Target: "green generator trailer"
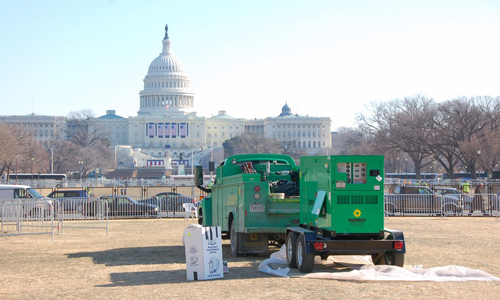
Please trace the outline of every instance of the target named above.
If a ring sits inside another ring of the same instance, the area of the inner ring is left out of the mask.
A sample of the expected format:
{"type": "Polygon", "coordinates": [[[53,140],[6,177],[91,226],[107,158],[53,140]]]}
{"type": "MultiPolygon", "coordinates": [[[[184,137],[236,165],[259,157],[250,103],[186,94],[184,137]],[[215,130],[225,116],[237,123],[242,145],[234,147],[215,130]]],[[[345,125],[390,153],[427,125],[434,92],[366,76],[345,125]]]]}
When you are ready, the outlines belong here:
{"type": "Polygon", "coordinates": [[[325,259],[330,255],[371,255],[374,264],[386,264],[403,266],[405,250],[404,236],[401,231],[389,230],[384,227],[384,161],[383,156],[350,156],[335,155],[331,156],[305,156],[300,158],[300,210],[299,225],[286,228],[286,255],[288,265],[293,268],[298,268],[302,272],[309,272],[313,269],[315,255],[325,259]]]}
{"type": "Polygon", "coordinates": [[[195,184],[203,190],[209,192],[209,196],[205,197],[199,206],[199,223],[204,226],[221,226],[224,240],[230,238],[231,252],[233,256],[250,253],[258,253],[267,251],[270,243],[280,245],[285,243],[287,227],[298,225],[299,215],[298,167],[290,156],[275,154],[246,154],[227,157],[216,170],[216,178],[213,186],[208,189],[202,187],[203,181],[202,167],[197,167],[195,177],[195,184]]]}

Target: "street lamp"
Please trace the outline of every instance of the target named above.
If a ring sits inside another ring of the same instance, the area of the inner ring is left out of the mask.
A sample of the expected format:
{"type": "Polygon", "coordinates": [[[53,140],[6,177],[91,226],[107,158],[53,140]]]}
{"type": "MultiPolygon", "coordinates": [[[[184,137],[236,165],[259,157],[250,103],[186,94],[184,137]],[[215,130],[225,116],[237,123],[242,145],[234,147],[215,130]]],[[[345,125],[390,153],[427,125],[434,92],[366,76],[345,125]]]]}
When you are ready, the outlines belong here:
{"type": "Polygon", "coordinates": [[[400,159],[401,158],[397,157],[397,172],[399,177],[400,170],[399,165],[400,159]]]}
{"type": "Polygon", "coordinates": [[[406,168],[406,174],[405,179],[408,179],[408,160],[409,159],[405,158],[406,168]]]}
{"type": "Polygon", "coordinates": [[[16,167],[16,185],[18,182],[18,160],[17,161],[18,157],[18,155],[16,152],[15,156],[16,164],[15,169],[16,167]]]}
{"type": "Polygon", "coordinates": [[[33,168],[34,158],[32,155],[31,160],[31,181],[33,181],[33,168]]]}
{"type": "Polygon", "coordinates": [[[478,149],[477,154],[477,161],[479,165],[478,165],[477,169],[477,173],[479,173],[480,169],[479,170],[480,164],[480,159],[481,151],[482,150],[478,149]]]}

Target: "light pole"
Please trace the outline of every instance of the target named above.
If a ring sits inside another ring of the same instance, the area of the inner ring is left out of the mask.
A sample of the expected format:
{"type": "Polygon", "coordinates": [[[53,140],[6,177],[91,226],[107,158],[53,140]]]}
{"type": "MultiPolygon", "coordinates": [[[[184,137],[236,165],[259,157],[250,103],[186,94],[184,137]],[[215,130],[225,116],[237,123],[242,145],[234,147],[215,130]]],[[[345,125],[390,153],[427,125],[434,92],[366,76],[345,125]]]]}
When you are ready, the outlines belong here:
{"type": "Polygon", "coordinates": [[[31,160],[31,181],[33,181],[33,168],[34,158],[32,155],[31,160]]]}
{"type": "Polygon", "coordinates": [[[479,148],[477,151],[477,162],[478,164],[477,169],[477,173],[479,173],[480,169],[480,159],[481,151],[479,148]]]}
{"type": "Polygon", "coordinates": [[[16,162],[16,185],[18,182],[18,163],[17,165],[18,160],[16,159],[18,159],[18,155],[16,152],[15,156],[16,162]]]}
{"type": "Polygon", "coordinates": [[[400,159],[401,158],[397,157],[397,172],[399,177],[400,170],[399,165],[400,159]]]}
{"type": "Polygon", "coordinates": [[[406,168],[406,174],[405,179],[408,179],[408,160],[409,159],[405,158],[406,168]]]}

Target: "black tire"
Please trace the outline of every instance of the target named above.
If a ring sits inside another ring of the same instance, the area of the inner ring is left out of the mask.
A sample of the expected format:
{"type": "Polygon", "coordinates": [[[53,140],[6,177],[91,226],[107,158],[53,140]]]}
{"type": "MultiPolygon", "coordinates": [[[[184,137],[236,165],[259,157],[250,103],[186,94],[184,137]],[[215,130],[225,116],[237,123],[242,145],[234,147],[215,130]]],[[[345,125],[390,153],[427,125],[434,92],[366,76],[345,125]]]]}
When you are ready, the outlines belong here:
{"type": "Polygon", "coordinates": [[[306,254],[306,246],[305,237],[304,235],[300,235],[297,240],[296,249],[297,266],[300,272],[304,273],[308,273],[311,272],[314,266],[314,259],[315,255],[313,254],[306,254]]]}
{"type": "Polygon", "coordinates": [[[235,230],[234,226],[234,222],[235,221],[231,222],[230,233],[230,239],[231,253],[233,257],[236,257],[241,256],[240,250],[239,247],[239,235],[235,230]]]}
{"type": "Polygon", "coordinates": [[[380,263],[381,261],[381,257],[385,254],[372,254],[371,256],[373,264],[376,265],[378,265],[382,264],[380,263]]]}
{"type": "Polygon", "coordinates": [[[402,253],[390,252],[386,252],[384,256],[383,257],[385,260],[385,264],[388,265],[392,265],[402,267],[404,266],[404,254],[402,253]]]}
{"type": "Polygon", "coordinates": [[[381,255],[373,254],[372,255],[372,260],[375,265],[392,265],[402,267],[404,266],[404,253],[388,252],[386,252],[381,255]]]}
{"type": "Polygon", "coordinates": [[[286,255],[287,263],[290,268],[297,268],[297,264],[296,247],[298,234],[295,232],[290,231],[292,232],[289,232],[286,238],[286,255]]]}

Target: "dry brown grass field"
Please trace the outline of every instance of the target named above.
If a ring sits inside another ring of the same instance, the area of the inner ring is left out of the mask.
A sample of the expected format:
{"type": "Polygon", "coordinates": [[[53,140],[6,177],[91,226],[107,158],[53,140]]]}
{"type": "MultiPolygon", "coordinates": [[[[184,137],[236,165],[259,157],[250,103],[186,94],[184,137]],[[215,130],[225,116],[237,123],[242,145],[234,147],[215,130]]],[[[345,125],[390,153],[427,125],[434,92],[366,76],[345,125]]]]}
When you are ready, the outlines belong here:
{"type": "MultiPolygon", "coordinates": [[[[184,248],[181,240],[184,229],[194,221],[181,219],[166,219],[158,220],[134,219],[130,220],[109,220],[109,235],[102,229],[67,229],[64,234],[55,236],[54,243],[48,235],[0,237],[0,299],[324,299],[500,299],[500,282],[480,282],[476,281],[460,282],[358,282],[317,279],[275,277],[258,271],[258,265],[276,249],[272,249],[264,255],[232,258],[227,240],[223,245],[223,258],[228,261],[229,271],[221,280],[187,282],[184,248]]],[[[496,218],[436,218],[392,217],[386,219],[386,228],[403,230],[407,244],[406,265],[421,265],[425,268],[454,265],[482,270],[500,278],[500,220],[496,218]]]]}

